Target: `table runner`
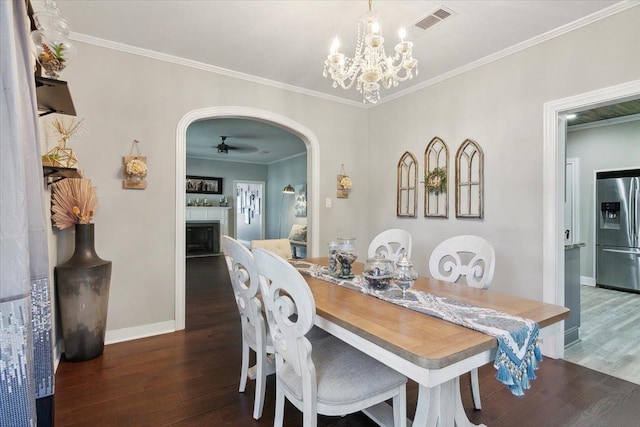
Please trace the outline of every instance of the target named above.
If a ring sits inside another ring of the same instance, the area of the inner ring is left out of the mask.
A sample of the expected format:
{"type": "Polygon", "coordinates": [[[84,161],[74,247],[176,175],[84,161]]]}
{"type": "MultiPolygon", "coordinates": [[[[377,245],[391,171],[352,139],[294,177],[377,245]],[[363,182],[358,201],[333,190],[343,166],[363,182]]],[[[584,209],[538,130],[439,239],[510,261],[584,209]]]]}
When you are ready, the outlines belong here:
{"type": "Polygon", "coordinates": [[[329,275],[326,267],[305,261],[296,260],[290,262],[301,273],[317,278],[429,315],[493,336],[498,340],[498,348],[494,364],[497,371],[496,378],[508,387],[514,396],[523,397],[525,390],[530,388],[530,380],[537,379],[534,371],[538,369],[538,362],[542,362],[542,356],[538,346],[539,325],[534,321],[492,309],[479,307],[470,304],[412,289],[407,291],[407,298],[403,300],[400,288],[394,284],[390,284],[386,290],[377,290],[369,287],[363,277],[358,275],[348,281],[329,275]]]}

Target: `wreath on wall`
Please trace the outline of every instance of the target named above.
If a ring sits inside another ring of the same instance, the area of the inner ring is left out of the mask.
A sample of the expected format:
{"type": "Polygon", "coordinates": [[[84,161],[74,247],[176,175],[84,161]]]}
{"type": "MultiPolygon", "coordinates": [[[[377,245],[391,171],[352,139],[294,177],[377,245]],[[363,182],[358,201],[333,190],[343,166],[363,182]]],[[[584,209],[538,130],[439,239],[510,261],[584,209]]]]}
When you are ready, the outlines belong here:
{"type": "Polygon", "coordinates": [[[425,175],[425,179],[424,183],[427,189],[431,193],[435,193],[436,195],[440,193],[446,193],[447,185],[447,174],[446,167],[442,168],[436,167],[427,174],[425,175]]]}

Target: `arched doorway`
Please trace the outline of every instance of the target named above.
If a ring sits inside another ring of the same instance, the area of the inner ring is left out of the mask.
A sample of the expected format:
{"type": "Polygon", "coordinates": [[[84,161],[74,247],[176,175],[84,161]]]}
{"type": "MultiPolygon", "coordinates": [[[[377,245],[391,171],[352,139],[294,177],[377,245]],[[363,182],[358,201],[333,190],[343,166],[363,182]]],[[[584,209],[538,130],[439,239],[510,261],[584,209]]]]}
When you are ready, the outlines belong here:
{"type": "Polygon", "coordinates": [[[309,242],[308,246],[311,256],[317,256],[319,245],[318,241],[319,233],[319,146],[317,138],[309,129],[287,117],[268,111],[249,107],[229,106],[210,107],[192,111],[184,115],[178,124],[176,135],[176,181],[175,196],[176,204],[175,245],[175,330],[185,329],[185,235],[184,231],[186,202],[183,183],[186,175],[186,132],[190,124],[198,120],[214,118],[240,118],[261,121],[286,130],[299,137],[304,143],[307,149],[308,217],[309,242]]]}

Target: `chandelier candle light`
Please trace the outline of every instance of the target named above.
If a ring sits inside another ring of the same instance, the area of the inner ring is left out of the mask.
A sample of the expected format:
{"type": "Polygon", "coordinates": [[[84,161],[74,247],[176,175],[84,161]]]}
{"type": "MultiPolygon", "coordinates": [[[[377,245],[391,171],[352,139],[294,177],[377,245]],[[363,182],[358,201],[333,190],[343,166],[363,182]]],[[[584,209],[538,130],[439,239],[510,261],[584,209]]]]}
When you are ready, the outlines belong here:
{"type": "Polygon", "coordinates": [[[333,88],[339,85],[344,89],[350,89],[355,82],[357,90],[364,95],[364,103],[369,102],[375,104],[380,98],[379,92],[381,85],[388,89],[392,86],[397,86],[399,82],[413,78],[413,70],[418,75],[417,60],[412,57],[412,43],[403,39],[407,36],[405,30],[401,28],[399,33],[401,41],[395,46],[395,55],[391,57],[387,56],[384,50],[384,39],[380,32],[380,25],[377,12],[372,11],[372,0],[369,0],[369,11],[361,17],[358,27],[358,36],[354,58],[349,58],[337,51],[340,44],[337,36],[334,40],[324,66],[323,76],[330,76],[333,80],[333,88]]]}

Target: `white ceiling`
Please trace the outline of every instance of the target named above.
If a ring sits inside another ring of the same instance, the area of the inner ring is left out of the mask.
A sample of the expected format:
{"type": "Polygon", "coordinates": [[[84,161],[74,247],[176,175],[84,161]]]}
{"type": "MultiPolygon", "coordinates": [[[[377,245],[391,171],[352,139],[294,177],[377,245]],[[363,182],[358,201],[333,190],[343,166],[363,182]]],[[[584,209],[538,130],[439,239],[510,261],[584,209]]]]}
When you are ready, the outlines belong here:
{"type": "MultiPolygon", "coordinates": [[[[340,100],[362,106],[362,95],[353,88],[348,91],[332,87],[329,79],[322,76],[323,64],[333,37],[338,36],[342,44],[341,51],[350,57],[354,53],[359,18],[368,8],[368,1],[315,1],[307,0],[271,1],[123,0],[57,0],[58,7],[71,26],[74,39],[149,54],[158,53],[171,56],[176,61],[187,60],[223,73],[340,100]]],[[[402,26],[406,27],[414,47],[414,57],[418,60],[419,76],[394,88],[381,91],[382,102],[497,57],[574,27],[591,15],[602,16],[619,9],[624,2],[591,0],[529,1],[525,0],[483,1],[373,1],[373,9],[380,13],[382,34],[386,39],[386,51],[390,52],[397,41],[397,30],[402,26]],[[454,16],[425,31],[411,26],[441,6],[454,11],[454,16]]],[[[212,146],[219,135],[234,133],[209,129],[213,138],[205,143],[212,146]]],[[[258,151],[277,151],[263,139],[258,151]]],[[[35,11],[42,10],[44,1],[32,0],[35,11]]],[[[246,139],[237,143],[252,145],[252,141],[246,139]]],[[[238,129],[237,135],[249,134],[238,129]]]]}

